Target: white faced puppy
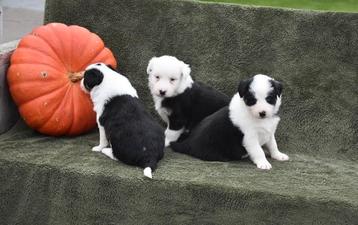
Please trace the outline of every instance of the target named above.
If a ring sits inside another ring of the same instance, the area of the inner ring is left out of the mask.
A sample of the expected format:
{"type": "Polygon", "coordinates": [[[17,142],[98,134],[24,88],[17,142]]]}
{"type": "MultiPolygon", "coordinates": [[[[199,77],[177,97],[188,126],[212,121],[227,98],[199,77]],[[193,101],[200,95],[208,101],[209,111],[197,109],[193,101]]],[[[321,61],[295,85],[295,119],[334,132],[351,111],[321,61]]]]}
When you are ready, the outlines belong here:
{"type": "Polygon", "coordinates": [[[158,161],[163,157],[164,143],[164,132],[160,125],[156,123],[146,110],[138,98],[137,93],[127,78],[108,67],[102,63],[98,63],[87,66],[81,85],[84,90],[89,92],[94,105],[94,111],[96,112],[100,138],[99,145],[92,148],[93,151],[100,151],[114,160],[119,159],[125,163],[137,166],[144,168],[144,175],[152,179],[152,172],[156,169],[158,161]],[[110,144],[111,148],[105,148],[110,144]]]}
{"type": "Polygon", "coordinates": [[[188,138],[181,142],[171,143],[171,146],[174,151],[191,155],[204,160],[215,161],[223,161],[238,160],[248,154],[251,160],[256,164],[258,168],[267,170],[271,169],[271,165],[266,158],[262,146],[266,146],[271,154],[271,158],[281,161],[290,159],[286,154],[279,152],[274,134],[280,118],[277,114],[281,103],[282,84],[265,75],[257,75],[252,78],[247,80],[241,81],[238,88],[238,93],[234,95],[228,107],[225,107],[204,119],[198,126],[193,129],[188,138]]]}
{"type": "Polygon", "coordinates": [[[201,83],[194,82],[190,74],[191,70],[189,66],[183,62],[172,56],[162,56],[160,57],[155,57],[150,60],[147,68],[147,72],[149,76],[149,87],[155,104],[155,108],[161,117],[167,124],[167,128],[165,132],[165,145],[168,146],[170,142],[176,141],[184,131],[188,132],[203,119],[207,116],[215,112],[221,108],[229,104],[230,98],[218,91],[201,83]]]}

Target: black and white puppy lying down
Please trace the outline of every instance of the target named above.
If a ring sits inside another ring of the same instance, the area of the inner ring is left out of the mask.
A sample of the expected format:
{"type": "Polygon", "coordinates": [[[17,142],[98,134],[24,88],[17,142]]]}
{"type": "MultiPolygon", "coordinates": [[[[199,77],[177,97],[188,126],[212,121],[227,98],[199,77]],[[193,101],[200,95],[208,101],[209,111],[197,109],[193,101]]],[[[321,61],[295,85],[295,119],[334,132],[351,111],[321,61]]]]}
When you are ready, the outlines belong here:
{"type": "Polygon", "coordinates": [[[164,146],[164,132],[162,128],[149,114],[138,98],[137,93],[127,78],[111,69],[101,62],[87,67],[81,85],[83,90],[89,92],[94,105],[94,110],[97,115],[97,122],[100,136],[99,145],[92,148],[93,151],[100,151],[112,159],[116,160],[118,159],[130,165],[134,165],[144,168],[144,175],[152,179],[152,173],[156,169],[158,161],[163,158],[164,146]]]}
{"type": "Polygon", "coordinates": [[[269,151],[272,158],[281,161],[285,161],[289,159],[287,155],[279,151],[277,145],[274,134],[280,119],[277,114],[281,103],[282,84],[265,75],[257,75],[252,78],[240,82],[237,93],[232,98],[230,104],[204,119],[198,126],[194,128],[188,137],[182,141],[171,143],[171,146],[174,151],[187,154],[204,160],[213,161],[225,161],[238,160],[248,155],[258,168],[266,170],[271,169],[271,165],[266,158],[262,146],[266,146],[269,151]]]}
{"type": "Polygon", "coordinates": [[[188,65],[174,57],[165,55],[160,57],[155,57],[150,60],[147,69],[149,86],[155,105],[155,109],[167,125],[167,128],[165,132],[165,145],[168,146],[170,142],[176,142],[183,132],[188,132],[203,119],[230,103],[230,98],[224,94],[216,90],[201,83],[194,82],[190,74],[191,70],[188,65]]]}

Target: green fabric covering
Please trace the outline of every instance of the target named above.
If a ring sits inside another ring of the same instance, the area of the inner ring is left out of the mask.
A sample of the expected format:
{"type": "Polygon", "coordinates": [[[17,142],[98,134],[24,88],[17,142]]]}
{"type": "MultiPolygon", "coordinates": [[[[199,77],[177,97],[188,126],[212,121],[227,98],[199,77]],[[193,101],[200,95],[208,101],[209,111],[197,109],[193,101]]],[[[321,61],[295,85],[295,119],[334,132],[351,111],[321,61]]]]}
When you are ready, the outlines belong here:
{"type": "Polygon", "coordinates": [[[97,132],[74,138],[53,138],[39,135],[20,123],[10,131],[0,137],[0,220],[7,224],[346,224],[358,224],[358,116],[358,14],[296,11],[268,8],[254,8],[235,5],[173,0],[122,0],[118,1],[82,0],[48,0],[46,8],[46,22],[58,22],[81,25],[100,35],[115,54],[119,64],[119,70],[128,76],[146,105],[153,111],[152,100],[147,87],[146,65],[151,57],[166,54],[174,55],[191,65],[193,76],[198,80],[203,81],[230,95],[236,91],[238,81],[258,73],[269,74],[284,83],[283,103],[277,135],[278,147],[292,158],[289,162],[279,162],[269,159],[274,169],[268,172],[260,171],[249,161],[227,163],[202,161],[166,150],[166,154],[152,180],[143,178],[142,170],[109,160],[106,156],[89,151],[98,142],[97,132]]]}
{"type": "Polygon", "coordinates": [[[356,162],[325,158],[319,159],[304,155],[290,154],[292,161],[282,163],[270,160],[274,168],[268,172],[258,171],[250,161],[232,163],[204,162],[167,150],[165,157],[160,163],[153,180],[144,178],[141,169],[132,167],[110,160],[103,154],[91,152],[90,148],[97,144],[97,134],[93,133],[76,138],[53,138],[39,135],[19,124],[5,135],[0,136],[1,149],[0,154],[1,182],[0,219],[6,224],[151,224],[295,224],[355,224],[358,220],[358,179],[356,162]]]}

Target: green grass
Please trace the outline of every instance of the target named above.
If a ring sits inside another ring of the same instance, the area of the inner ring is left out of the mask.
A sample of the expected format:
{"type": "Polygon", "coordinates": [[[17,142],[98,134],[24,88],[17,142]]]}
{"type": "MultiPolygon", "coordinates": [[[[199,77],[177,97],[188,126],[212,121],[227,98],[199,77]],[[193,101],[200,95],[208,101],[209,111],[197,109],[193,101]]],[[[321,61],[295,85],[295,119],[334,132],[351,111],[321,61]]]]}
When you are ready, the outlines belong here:
{"type": "Polygon", "coordinates": [[[358,12],[358,0],[203,0],[201,1],[219,2],[236,3],[248,5],[264,6],[281,7],[289,8],[306,9],[332,11],[354,12],[358,12]]]}

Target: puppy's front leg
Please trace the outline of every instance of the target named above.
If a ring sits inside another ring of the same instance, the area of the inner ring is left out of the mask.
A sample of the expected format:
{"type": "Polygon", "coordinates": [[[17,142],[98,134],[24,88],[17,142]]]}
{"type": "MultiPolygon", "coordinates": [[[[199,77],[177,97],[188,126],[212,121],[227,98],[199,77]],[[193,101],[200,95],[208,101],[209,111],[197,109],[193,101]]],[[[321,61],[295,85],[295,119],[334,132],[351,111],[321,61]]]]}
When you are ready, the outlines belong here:
{"type": "Polygon", "coordinates": [[[266,146],[270,152],[271,158],[281,161],[285,161],[289,160],[289,156],[283,153],[278,150],[277,143],[273,134],[268,143],[267,141],[266,146]]]}
{"type": "Polygon", "coordinates": [[[165,147],[168,147],[170,144],[170,142],[174,142],[177,141],[180,136],[184,131],[185,129],[184,127],[178,130],[172,130],[168,127],[165,131],[165,147]]]}
{"type": "Polygon", "coordinates": [[[92,151],[94,151],[98,152],[102,150],[104,148],[108,146],[108,142],[105,131],[104,127],[102,126],[98,123],[99,133],[99,145],[92,148],[92,151]]]}
{"type": "Polygon", "coordinates": [[[248,154],[250,158],[259,169],[268,170],[272,168],[271,164],[268,161],[265,156],[265,154],[256,137],[245,137],[244,135],[243,145],[248,153],[248,154]]]}
{"type": "Polygon", "coordinates": [[[172,113],[169,117],[169,123],[167,128],[165,132],[165,147],[168,147],[170,144],[170,142],[174,142],[178,140],[180,136],[185,130],[185,126],[186,122],[183,116],[179,110],[177,110],[176,113],[172,113]]]}

